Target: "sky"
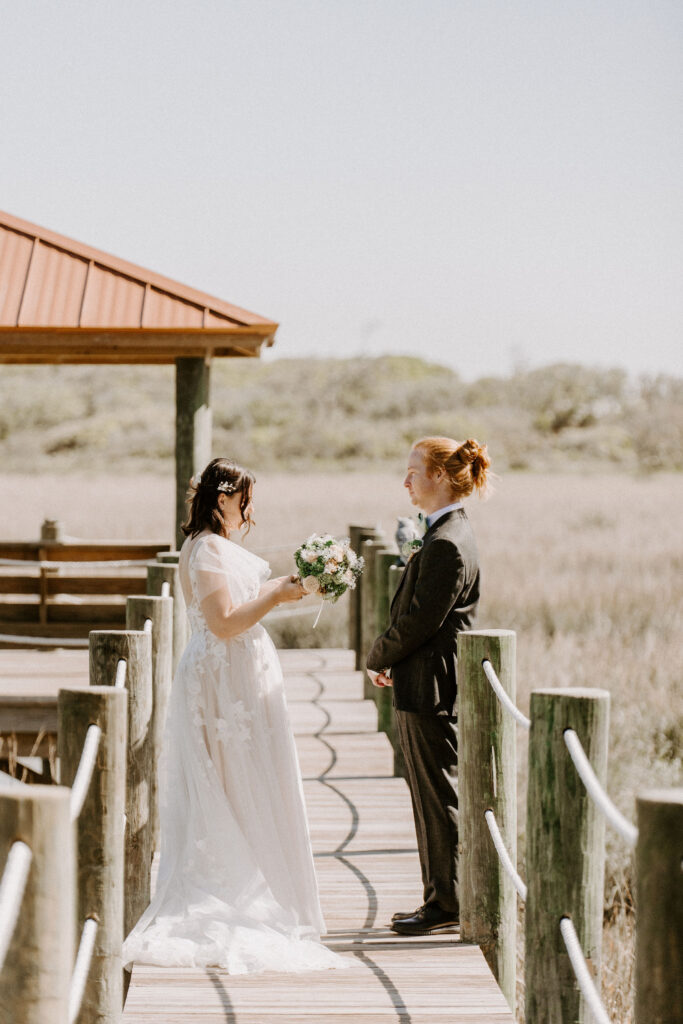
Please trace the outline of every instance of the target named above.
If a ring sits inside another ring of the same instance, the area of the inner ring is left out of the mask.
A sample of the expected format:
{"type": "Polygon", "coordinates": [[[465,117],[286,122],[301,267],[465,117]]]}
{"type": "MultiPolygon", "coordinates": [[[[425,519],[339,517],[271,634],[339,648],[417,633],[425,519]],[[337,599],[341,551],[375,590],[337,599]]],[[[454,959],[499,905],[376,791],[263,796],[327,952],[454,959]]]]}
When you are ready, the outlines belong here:
{"type": "Polygon", "coordinates": [[[466,379],[559,361],[621,367],[635,374],[683,373],[683,4],[675,0],[148,0],[0,0],[0,208],[279,321],[276,345],[268,357],[412,354],[454,367],[466,379]]]}

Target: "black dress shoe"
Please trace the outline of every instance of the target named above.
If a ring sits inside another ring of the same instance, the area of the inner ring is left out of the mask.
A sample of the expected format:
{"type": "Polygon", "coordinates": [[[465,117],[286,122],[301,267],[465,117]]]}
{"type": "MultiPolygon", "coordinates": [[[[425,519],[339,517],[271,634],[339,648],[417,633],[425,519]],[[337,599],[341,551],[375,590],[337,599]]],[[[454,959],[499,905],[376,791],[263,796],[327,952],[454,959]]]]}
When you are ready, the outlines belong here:
{"type": "Polygon", "coordinates": [[[457,912],[443,910],[438,904],[432,903],[424,906],[411,916],[394,920],[391,925],[392,930],[402,935],[422,935],[451,929],[459,927],[459,918],[457,912]]]}
{"type": "Polygon", "coordinates": [[[416,910],[409,912],[398,912],[393,914],[391,920],[393,922],[397,920],[407,919],[412,917],[420,913],[424,909],[424,905],[422,905],[416,910]]]}

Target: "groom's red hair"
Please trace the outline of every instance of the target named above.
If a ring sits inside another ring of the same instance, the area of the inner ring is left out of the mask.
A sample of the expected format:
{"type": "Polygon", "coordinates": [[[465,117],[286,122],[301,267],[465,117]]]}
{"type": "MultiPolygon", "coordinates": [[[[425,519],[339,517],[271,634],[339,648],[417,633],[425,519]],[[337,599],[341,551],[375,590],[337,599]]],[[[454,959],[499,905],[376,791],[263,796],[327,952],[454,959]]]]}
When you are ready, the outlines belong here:
{"type": "Polygon", "coordinates": [[[489,475],[490,461],[486,447],[473,438],[462,442],[446,437],[435,437],[431,436],[420,439],[413,444],[413,449],[421,453],[429,474],[432,475],[439,470],[445,473],[451,485],[454,499],[466,498],[476,488],[480,495],[486,491],[489,475]]]}

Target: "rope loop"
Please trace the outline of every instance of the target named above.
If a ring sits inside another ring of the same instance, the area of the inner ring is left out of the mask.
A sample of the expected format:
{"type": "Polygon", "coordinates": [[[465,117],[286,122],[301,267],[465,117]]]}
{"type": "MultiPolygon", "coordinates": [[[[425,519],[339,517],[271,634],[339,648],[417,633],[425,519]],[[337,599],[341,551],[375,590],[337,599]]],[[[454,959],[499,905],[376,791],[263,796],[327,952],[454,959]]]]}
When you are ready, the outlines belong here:
{"type": "Polygon", "coordinates": [[[629,845],[635,846],[638,835],[638,829],[628,821],[615,806],[601,785],[593,769],[576,732],[570,728],[566,728],[563,735],[564,741],[576,769],[589,795],[607,820],[629,845]]]}
{"type": "Polygon", "coordinates": [[[79,764],[71,790],[70,803],[70,814],[72,823],[77,820],[81,812],[91,782],[102,733],[100,726],[92,724],[87,731],[79,764]]]}
{"type": "Polygon", "coordinates": [[[516,890],[523,902],[526,902],[527,896],[527,887],[516,870],[505,846],[493,811],[489,808],[485,813],[485,818],[496,850],[499,856],[502,866],[514,885],[516,890]]]}
{"type": "Polygon", "coordinates": [[[74,1024],[78,1017],[80,1010],[86,983],[89,974],[98,926],[98,919],[91,915],[84,923],[76,960],[71,980],[69,995],[68,1016],[68,1024],[74,1024]]]}
{"type": "Polygon", "coordinates": [[[571,919],[565,915],[560,921],[560,930],[580,990],[590,1009],[595,1024],[612,1024],[605,1010],[590,973],[571,919]]]}
{"type": "Polygon", "coordinates": [[[21,840],[16,840],[10,848],[0,884],[0,971],[2,970],[7,952],[15,929],[27,882],[33,855],[30,847],[21,840]]]}
{"type": "Polygon", "coordinates": [[[482,666],[485,674],[496,695],[505,709],[510,713],[521,726],[528,730],[531,724],[530,719],[526,717],[514,703],[504,689],[491,663],[488,659],[483,659],[482,666]]]}

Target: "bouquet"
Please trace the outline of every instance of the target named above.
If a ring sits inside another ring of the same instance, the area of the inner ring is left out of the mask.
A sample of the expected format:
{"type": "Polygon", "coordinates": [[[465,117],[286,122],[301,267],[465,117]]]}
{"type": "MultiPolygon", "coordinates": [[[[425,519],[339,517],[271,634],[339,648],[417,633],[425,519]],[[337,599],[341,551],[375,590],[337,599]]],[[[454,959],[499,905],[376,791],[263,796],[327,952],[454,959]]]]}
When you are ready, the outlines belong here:
{"type": "Polygon", "coordinates": [[[356,555],[350,547],[349,538],[339,540],[328,534],[324,535],[313,534],[297,550],[293,556],[305,591],[310,594],[319,594],[323,600],[335,602],[349,589],[354,589],[363,569],[364,559],[356,555]]]}

